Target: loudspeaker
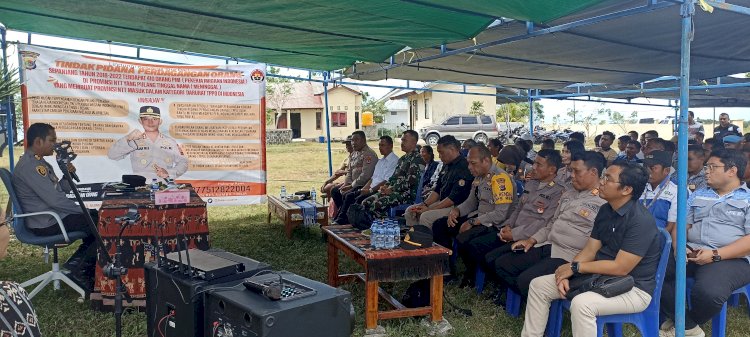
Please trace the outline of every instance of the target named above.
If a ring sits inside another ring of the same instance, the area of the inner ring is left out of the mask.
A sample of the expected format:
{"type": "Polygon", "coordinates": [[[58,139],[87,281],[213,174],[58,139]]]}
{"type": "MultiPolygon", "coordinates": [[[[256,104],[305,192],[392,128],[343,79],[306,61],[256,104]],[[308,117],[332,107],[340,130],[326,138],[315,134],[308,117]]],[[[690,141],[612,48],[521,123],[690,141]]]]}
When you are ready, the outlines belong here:
{"type": "Polygon", "coordinates": [[[204,303],[205,293],[221,284],[222,287],[236,286],[240,289],[244,289],[242,282],[247,278],[269,269],[269,265],[255,260],[216,249],[205,251],[218,257],[244,264],[244,271],[216,279],[206,280],[188,277],[177,268],[165,265],[159,266],[153,261],[144,265],[147,290],[146,295],[147,337],[171,336],[192,337],[203,337],[204,328],[204,303]]]}
{"type": "Polygon", "coordinates": [[[287,272],[280,272],[276,274],[267,274],[266,280],[275,280],[280,274],[282,279],[281,299],[274,301],[267,298],[257,291],[253,291],[240,287],[231,287],[217,286],[216,290],[206,293],[205,305],[206,325],[205,336],[276,337],[349,337],[354,329],[354,310],[349,292],[287,272]]]}

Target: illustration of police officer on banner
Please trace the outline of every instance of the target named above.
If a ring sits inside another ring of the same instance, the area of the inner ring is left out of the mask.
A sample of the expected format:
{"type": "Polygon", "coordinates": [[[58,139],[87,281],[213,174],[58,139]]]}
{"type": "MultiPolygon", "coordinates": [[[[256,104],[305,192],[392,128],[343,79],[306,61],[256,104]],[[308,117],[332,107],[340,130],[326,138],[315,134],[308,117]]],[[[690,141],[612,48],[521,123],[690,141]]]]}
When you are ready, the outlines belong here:
{"type": "Polygon", "coordinates": [[[134,175],[145,176],[149,182],[152,178],[163,179],[169,178],[176,179],[186,172],[188,167],[188,159],[182,153],[176,141],[172,138],[160,132],[159,128],[162,122],[159,108],[155,106],[141,106],[139,113],[139,122],[143,127],[143,131],[136,129],[114,143],[108,152],[108,157],[113,160],[120,160],[129,155],[134,175]]]}

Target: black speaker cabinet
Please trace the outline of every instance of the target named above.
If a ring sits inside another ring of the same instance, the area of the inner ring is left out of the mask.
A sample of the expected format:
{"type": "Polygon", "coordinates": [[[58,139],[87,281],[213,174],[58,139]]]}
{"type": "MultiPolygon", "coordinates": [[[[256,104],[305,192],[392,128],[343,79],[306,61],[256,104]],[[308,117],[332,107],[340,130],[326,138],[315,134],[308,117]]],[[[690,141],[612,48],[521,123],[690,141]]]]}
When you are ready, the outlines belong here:
{"type": "Polygon", "coordinates": [[[238,287],[213,291],[206,295],[205,303],[206,327],[204,336],[230,337],[349,337],[354,329],[354,309],[351,302],[350,294],[346,291],[287,272],[279,272],[283,280],[282,300],[272,301],[257,292],[238,287]]]}
{"type": "Polygon", "coordinates": [[[206,252],[217,256],[244,264],[244,271],[208,281],[189,277],[181,273],[178,269],[169,267],[165,265],[159,266],[152,262],[144,265],[147,290],[146,296],[147,332],[148,337],[168,336],[195,337],[203,337],[204,328],[204,299],[208,289],[214,288],[221,284],[222,287],[235,286],[244,289],[242,285],[243,280],[270,268],[267,264],[224,251],[214,249],[206,252]]]}

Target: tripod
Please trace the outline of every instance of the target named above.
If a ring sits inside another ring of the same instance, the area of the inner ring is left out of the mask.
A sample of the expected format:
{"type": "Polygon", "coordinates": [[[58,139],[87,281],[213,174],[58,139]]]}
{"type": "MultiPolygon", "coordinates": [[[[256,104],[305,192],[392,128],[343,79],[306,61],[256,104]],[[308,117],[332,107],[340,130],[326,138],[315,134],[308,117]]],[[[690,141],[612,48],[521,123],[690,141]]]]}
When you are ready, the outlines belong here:
{"type": "Polygon", "coordinates": [[[82,210],[84,217],[99,248],[104,253],[102,255],[106,263],[103,269],[104,273],[108,278],[116,280],[114,307],[116,337],[122,337],[122,330],[123,296],[129,303],[132,301],[121,279],[121,276],[127,274],[127,268],[123,267],[120,259],[121,251],[120,239],[125,229],[139,219],[129,219],[133,212],[129,212],[126,216],[119,219],[121,223],[121,227],[116,244],[116,252],[114,261],[110,256],[96,225],[93,220],[81,197],[76,185],[73,180],[80,181],[75,173],[69,171],[68,166],[77,156],[72,150],[70,140],[55,144],[56,159],[58,166],[63,174],[64,178],[68,180],[71,190],[74,194],[77,201],[82,210]]]}

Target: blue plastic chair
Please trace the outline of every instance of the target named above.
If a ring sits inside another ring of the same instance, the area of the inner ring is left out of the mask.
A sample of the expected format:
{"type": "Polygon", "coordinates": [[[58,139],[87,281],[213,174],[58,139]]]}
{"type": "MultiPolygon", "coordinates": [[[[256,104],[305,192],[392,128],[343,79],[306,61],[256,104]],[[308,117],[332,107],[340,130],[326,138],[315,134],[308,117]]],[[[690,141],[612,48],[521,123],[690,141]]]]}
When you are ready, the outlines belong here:
{"type": "MultiPolygon", "coordinates": [[[[629,323],[635,325],[641,333],[642,337],[659,337],[659,308],[661,292],[671,249],[671,236],[664,230],[660,228],[661,236],[662,251],[655,278],[656,282],[656,286],[650,303],[644,311],[638,313],[597,316],[597,337],[602,337],[602,328],[606,326],[609,337],[622,337],[622,323],[629,323]]],[[[562,310],[570,308],[570,301],[566,300],[555,300],[551,305],[549,318],[547,326],[547,337],[559,337],[561,332],[563,315],[562,310]]]]}
{"type": "Polygon", "coordinates": [[[67,232],[60,217],[57,213],[49,211],[30,213],[23,213],[12,183],[12,174],[6,169],[0,167],[0,176],[8,192],[14,210],[13,219],[13,227],[15,236],[20,242],[33,245],[40,246],[45,248],[45,261],[48,256],[50,247],[53,252],[53,257],[52,270],[29,280],[21,284],[23,288],[37,283],[41,283],[29,294],[28,298],[31,299],[48,284],[52,281],[55,291],[60,289],[60,282],[61,280],[85,298],[85,291],[60,270],[58,259],[57,247],[69,245],[79,239],[85,238],[88,234],[84,232],[67,232]],[[24,218],[39,215],[50,215],[54,217],[58,225],[61,229],[61,234],[50,236],[38,236],[27,229],[24,222],[24,218]]]}
{"type": "MultiPolygon", "coordinates": [[[[749,284],[734,291],[730,297],[729,301],[724,303],[721,310],[712,319],[712,337],[724,337],[726,333],[726,323],[727,307],[733,299],[739,302],[739,295],[744,294],[747,298],[750,293],[750,284],[749,284]]],[[[686,296],[689,307],[691,304],[689,300],[690,298],[692,288],[695,282],[694,278],[686,278],[686,296]]],[[[748,303],[750,303],[749,299],[748,303]]]]}

